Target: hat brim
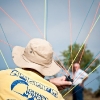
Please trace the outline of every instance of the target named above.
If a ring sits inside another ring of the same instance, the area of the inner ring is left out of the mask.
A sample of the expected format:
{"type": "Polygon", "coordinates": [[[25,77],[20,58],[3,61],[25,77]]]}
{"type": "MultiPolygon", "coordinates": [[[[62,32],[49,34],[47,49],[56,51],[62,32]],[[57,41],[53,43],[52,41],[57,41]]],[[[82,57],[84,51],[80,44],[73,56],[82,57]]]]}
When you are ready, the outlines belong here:
{"type": "Polygon", "coordinates": [[[23,56],[25,48],[19,46],[15,46],[13,49],[12,54],[14,63],[19,67],[22,68],[29,68],[34,69],[41,73],[42,75],[46,76],[50,76],[54,75],[59,72],[61,68],[54,62],[54,60],[51,61],[53,62],[49,65],[46,66],[48,67],[40,65],[32,62],[30,61],[25,57],[24,58],[24,54],[23,56]]]}

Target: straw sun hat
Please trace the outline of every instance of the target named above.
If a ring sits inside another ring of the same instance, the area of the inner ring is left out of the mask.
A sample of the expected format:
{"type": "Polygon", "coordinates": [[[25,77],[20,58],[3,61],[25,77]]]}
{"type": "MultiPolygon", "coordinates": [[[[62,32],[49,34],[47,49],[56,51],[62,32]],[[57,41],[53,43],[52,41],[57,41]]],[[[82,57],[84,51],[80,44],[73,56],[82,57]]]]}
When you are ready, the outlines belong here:
{"type": "Polygon", "coordinates": [[[26,47],[26,48],[18,46],[16,46],[14,47],[12,52],[13,60],[16,65],[21,68],[29,68],[34,69],[41,73],[42,75],[47,76],[51,76],[55,74],[60,71],[60,67],[54,62],[53,58],[53,54],[52,45],[51,47],[50,43],[43,39],[35,38],[31,40],[30,40],[26,47]]]}

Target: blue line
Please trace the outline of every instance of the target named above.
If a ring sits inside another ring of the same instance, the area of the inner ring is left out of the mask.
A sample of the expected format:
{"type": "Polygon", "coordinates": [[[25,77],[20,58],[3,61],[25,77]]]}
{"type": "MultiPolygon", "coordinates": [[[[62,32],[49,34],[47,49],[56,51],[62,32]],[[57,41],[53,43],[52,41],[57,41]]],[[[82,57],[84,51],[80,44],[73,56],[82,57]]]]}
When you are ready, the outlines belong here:
{"type": "MultiPolygon", "coordinates": [[[[85,69],[86,68],[91,64],[94,59],[93,59],[85,66],[84,71],[85,69]]],[[[94,58],[96,58],[96,55],[97,57],[100,53],[100,50],[95,56],[94,58]]]]}
{"type": "MultiPolygon", "coordinates": [[[[91,9],[94,2],[94,0],[93,0],[91,5],[85,18],[82,25],[80,30],[78,34],[74,43],[75,45],[76,43],[76,42],[80,34],[85,22],[91,9]]],[[[74,48],[74,44],[72,47],[72,51],[74,48]]],[[[70,59],[70,54],[69,57],[70,59]]]]}
{"type": "MultiPolygon", "coordinates": [[[[10,43],[8,41],[6,35],[1,25],[2,24],[0,24],[2,31],[4,34],[4,36],[8,44],[10,43]]],[[[12,50],[10,46],[9,46],[11,53],[12,51],[12,50]]]]}
{"type": "Polygon", "coordinates": [[[84,24],[86,20],[91,9],[94,2],[94,0],[93,1],[91,5],[87,14],[82,25],[77,37],[74,44],[75,44],[79,36],[84,24]]]}
{"type": "MultiPolygon", "coordinates": [[[[91,64],[94,59],[92,59],[85,67],[83,70],[83,71],[91,64]]],[[[97,57],[100,53],[100,50],[95,56],[96,59],[96,55],[97,57]]],[[[80,76],[81,76],[82,71],[79,76],[78,76],[74,79],[79,80],[77,78],[80,76]]]]}

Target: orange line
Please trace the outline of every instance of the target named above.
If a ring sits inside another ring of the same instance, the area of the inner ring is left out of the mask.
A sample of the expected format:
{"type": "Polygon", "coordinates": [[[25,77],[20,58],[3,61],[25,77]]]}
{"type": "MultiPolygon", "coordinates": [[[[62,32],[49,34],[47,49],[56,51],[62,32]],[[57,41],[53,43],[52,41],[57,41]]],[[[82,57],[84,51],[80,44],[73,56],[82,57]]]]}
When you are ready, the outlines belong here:
{"type": "Polygon", "coordinates": [[[38,30],[42,36],[43,37],[44,37],[43,34],[34,20],[32,16],[24,4],[22,0],[20,0],[21,3],[30,17],[32,21],[35,25],[38,30]]]}
{"type": "Polygon", "coordinates": [[[95,15],[91,26],[90,29],[91,29],[96,18],[96,16],[100,7],[100,2],[99,2],[95,15]]]}
{"type": "MultiPolygon", "coordinates": [[[[95,62],[100,56],[99,54],[92,62],[85,70],[85,72],[90,68],[94,61],[95,62]]],[[[82,74],[81,72],[81,75],[79,75],[74,83],[79,79],[82,74]]]]}
{"type": "MultiPolygon", "coordinates": [[[[35,25],[36,27],[43,37],[44,37],[43,34],[34,20],[32,16],[25,5],[24,4],[22,0],[20,0],[20,1],[28,14],[32,20],[32,21],[35,25]]],[[[66,68],[64,68],[64,67],[60,60],[59,61],[61,65],[61,67],[55,60],[56,64],[58,64],[60,68],[64,69],[66,73],[69,75],[68,70],[67,72],[66,68]]]]}
{"type": "Polygon", "coordinates": [[[13,21],[24,33],[30,38],[31,38],[30,34],[29,34],[17,23],[11,16],[6,13],[8,12],[5,12],[0,6],[0,10],[1,10],[13,21]]]}
{"type": "Polygon", "coordinates": [[[56,62],[58,61],[53,61],[62,69],[69,75],[70,75],[68,71],[65,69],[67,68],[65,68],[61,65],[56,62]]]}
{"type": "MultiPolygon", "coordinates": [[[[56,53],[54,53],[59,62],[60,62],[61,66],[58,64],[68,75],[70,75],[68,71],[63,65],[59,58],[58,57],[56,53]]],[[[56,61],[56,63],[57,63],[57,62],[56,61]]]]}
{"type": "MultiPolygon", "coordinates": [[[[90,31],[92,27],[96,18],[96,16],[100,7],[100,3],[99,3],[97,8],[96,11],[95,15],[92,22],[90,29],[90,31]]],[[[85,50],[86,44],[85,45],[81,55],[79,62],[80,63],[85,50]]],[[[88,38],[89,38],[88,36],[86,43],[88,42],[88,38]]]]}
{"type": "Polygon", "coordinates": [[[89,69],[90,67],[97,59],[98,58],[99,58],[100,55],[98,55],[97,58],[87,67],[85,71],[87,71],[88,67],[89,69]]]}
{"type": "Polygon", "coordinates": [[[82,57],[84,53],[86,46],[84,43],[84,47],[82,53],[80,57],[79,63],[79,65],[82,59],[82,57]]]}
{"type": "Polygon", "coordinates": [[[70,0],[69,1],[68,5],[69,3],[68,7],[69,5],[68,9],[69,7],[69,18],[70,30],[70,37],[71,49],[71,54],[72,52],[72,29],[71,18],[70,5],[70,0]]]}
{"type": "MultiPolygon", "coordinates": [[[[72,28],[71,15],[70,4],[70,0],[68,0],[68,4],[69,12],[69,18],[70,30],[70,40],[71,48],[70,46],[71,52],[71,63],[73,59],[72,54],[72,28]]],[[[73,65],[72,67],[72,78],[73,76],[73,65]]]]}
{"type": "MultiPolygon", "coordinates": [[[[67,72],[66,68],[64,68],[63,64],[62,66],[60,65],[55,61],[55,62],[60,68],[64,69],[65,72],[69,75],[70,75],[68,71],[67,72]]],[[[8,45],[13,48],[13,46],[12,45],[8,43],[3,40],[0,40],[0,42],[4,43],[4,44],[8,45]]],[[[60,63],[62,64],[61,61],[60,63]]]]}
{"type": "Polygon", "coordinates": [[[12,45],[8,43],[3,40],[0,40],[0,42],[4,43],[4,44],[8,45],[12,48],[14,47],[12,45]]]}

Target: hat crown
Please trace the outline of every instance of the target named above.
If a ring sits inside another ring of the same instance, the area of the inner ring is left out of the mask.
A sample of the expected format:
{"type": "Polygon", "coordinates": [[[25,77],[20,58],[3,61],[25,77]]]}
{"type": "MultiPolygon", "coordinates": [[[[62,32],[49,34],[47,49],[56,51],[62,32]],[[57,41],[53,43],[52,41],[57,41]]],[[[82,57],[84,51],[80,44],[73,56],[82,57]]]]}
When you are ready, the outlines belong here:
{"type": "Polygon", "coordinates": [[[14,47],[12,52],[13,60],[16,65],[21,68],[29,68],[34,69],[41,73],[42,75],[47,76],[51,76],[55,74],[59,71],[60,71],[60,67],[56,64],[52,58],[53,58],[53,52],[52,47],[49,42],[43,39],[33,38],[35,39],[30,40],[26,47],[26,48],[20,46],[16,46],[14,47]]]}
{"type": "Polygon", "coordinates": [[[25,49],[24,54],[25,57],[32,62],[45,66],[52,63],[53,51],[51,46],[50,43],[45,40],[41,39],[33,39],[30,41],[29,42],[25,49]]]}

